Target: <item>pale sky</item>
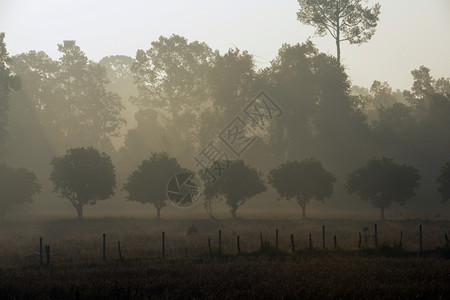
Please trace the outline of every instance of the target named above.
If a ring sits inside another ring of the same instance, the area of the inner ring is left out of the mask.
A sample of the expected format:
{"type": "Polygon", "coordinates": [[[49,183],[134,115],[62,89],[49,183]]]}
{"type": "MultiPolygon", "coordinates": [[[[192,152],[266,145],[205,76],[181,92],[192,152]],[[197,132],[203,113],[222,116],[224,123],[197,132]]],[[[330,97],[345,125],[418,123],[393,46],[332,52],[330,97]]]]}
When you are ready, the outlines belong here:
{"type": "MultiPolygon", "coordinates": [[[[122,54],[134,57],[137,49],[149,49],[150,43],[162,35],[169,36],[173,33],[184,36],[191,41],[196,40],[205,42],[212,48],[224,52],[233,47],[248,51],[255,56],[258,66],[267,66],[283,43],[304,42],[309,36],[321,51],[335,55],[335,43],[330,36],[314,37],[314,28],[298,22],[296,16],[299,6],[296,0],[165,0],[130,0],[126,1],[112,0],[0,0],[0,32],[5,32],[8,52],[12,55],[33,50],[43,50],[53,58],[58,60],[57,44],[65,40],[76,40],[89,59],[97,61],[108,55],[122,54]]],[[[374,80],[388,81],[394,89],[410,89],[412,82],[411,71],[422,65],[429,67],[434,78],[450,77],[450,0],[370,0],[369,5],[379,2],[381,6],[381,14],[376,34],[369,42],[360,46],[343,44],[341,50],[342,59],[353,84],[369,87],[374,80]]]]}

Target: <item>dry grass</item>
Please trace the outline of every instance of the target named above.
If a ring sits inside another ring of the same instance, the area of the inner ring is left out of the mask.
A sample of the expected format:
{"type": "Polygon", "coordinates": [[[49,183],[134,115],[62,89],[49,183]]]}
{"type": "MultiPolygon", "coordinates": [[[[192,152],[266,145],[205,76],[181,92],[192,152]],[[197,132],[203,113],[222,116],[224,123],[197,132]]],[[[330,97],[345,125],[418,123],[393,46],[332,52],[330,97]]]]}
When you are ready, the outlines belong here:
{"type": "Polygon", "coordinates": [[[9,223],[0,230],[0,299],[62,298],[69,299],[141,299],[162,298],[203,299],[230,298],[265,298],[269,299],[310,298],[375,299],[396,298],[443,299],[450,294],[450,261],[432,250],[445,244],[444,234],[449,232],[450,221],[428,221],[412,220],[378,223],[378,240],[381,250],[374,250],[374,221],[317,219],[304,221],[290,220],[186,220],[154,220],[123,218],[97,219],[48,221],[24,223],[9,223]],[[39,239],[42,235],[45,245],[51,245],[51,265],[39,266],[39,239]],[[207,241],[209,236],[213,252],[218,250],[218,229],[222,230],[222,256],[209,256],[207,241]],[[166,234],[166,260],[161,259],[161,231],[166,234]],[[418,255],[419,239],[419,224],[423,224],[423,254],[418,255]],[[106,252],[107,262],[102,262],[102,233],[107,237],[106,252]],[[290,252],[290,233],[295,235],[296,248],[298,252],[293,256],[290,252]],[[325,225],[327,251],[320,250],[322,243],[322,225],[325,225]],[[187,228],[193,224],[198,228],[198,235],[186,236],[187,228]],[[279,229],[279,245],[281,254],[274,250],[275,240],[275,229],[279,229]],[[236,256],[236,235],[240,235],[242,255],[236,256]],[[358,232],[362,232],[364,250],[357,251],[358,232]],[[120,239],[124,261],[118,259],[117,243],[120,239]],[[395,246],[399,244],[400,232],[403,232],[403,249],[381,245],[395,246]],[[308,234],[312,235],[314,250],[309,252],[308,234]],[[333,250],[333,235],[337,235],[339,249],[333,250]],[[260,250],[260,232],[268,249],[260,250]]]}

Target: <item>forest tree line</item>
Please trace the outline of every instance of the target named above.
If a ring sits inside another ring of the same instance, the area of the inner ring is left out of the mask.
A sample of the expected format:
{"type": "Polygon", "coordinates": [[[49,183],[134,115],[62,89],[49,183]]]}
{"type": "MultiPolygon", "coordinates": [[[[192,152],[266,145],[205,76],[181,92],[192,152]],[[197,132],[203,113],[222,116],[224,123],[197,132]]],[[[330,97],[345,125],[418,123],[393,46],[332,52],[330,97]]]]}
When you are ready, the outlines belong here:
{"type": "MultiPolygon", "coordinates": [[[[450,143],[448,132],[450,125],[450,82],[448,78],[432,78],[429,69],[424,66],[412,71],[413,84],[410,90],[393,90],[387,82],[375,81],[369,89],[352,85],[344,68],[333,56],[320,52],[311,41],[293,45],[284,44],[267,68],[258,69],[252,54],[236,48],[221,53],[202,42],[190,41],[180,36],[161,37],[151,43],[150,49],[138,50],[135,58],[119,55],[106,57],[97,62],[91,61],[74,41],[65,41],[57,45],[61,57],[56,61],[40,50],[12,56],[7,53],[2,33],[0,63],[1,81],[0,126],[1,162],[16,168],[22,167],[32,171],[46,189],[40,197],[48,197],[52,188],[49,178],[51,171],[50,160],[63,155],[69,148],[92,147],[108,154],[116,166],[118,187],[122,186],[133,171],[154,153],[166,152],[184,167],[193,170],[199,170],[194,158],[208,143],[218,141],[218,135],[231,120],[240,115],[248,103],[262,90],[283,109],[282,117],[274,118],[268,130],[258,131],[254,143],[239,157],[228,154],[233,160],[243,159],[246,164],[266,174],[283,163],[313,158],[318,161],[337,178],[332,197],[348,198],[345,186],[348,175],[374,158],[388,157],[399,163],[413,166],[420,171],[421,177],[415,203],[420,207],[441,205],[436,180],[445,163],[449,161],[450,143]]],[[[116,195],[123,198],[124,194],[119,188],[116,195]]]]}

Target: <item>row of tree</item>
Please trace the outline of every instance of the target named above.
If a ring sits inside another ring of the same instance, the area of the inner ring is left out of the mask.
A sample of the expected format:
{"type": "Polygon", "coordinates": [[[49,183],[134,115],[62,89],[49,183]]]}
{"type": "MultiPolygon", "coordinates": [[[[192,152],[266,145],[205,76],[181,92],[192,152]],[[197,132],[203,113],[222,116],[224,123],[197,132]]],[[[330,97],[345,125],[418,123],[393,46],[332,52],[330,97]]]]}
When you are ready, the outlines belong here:
{"type": "MultiPolygon", "coordinates": [[[[30,168],[41,178],[47,178],[50,171],[48,161],[70,148],[93,146],[104,152],[110,153],[117,166],[118,181],[125,182],[127,177],[150,153],[166,151],[191,170],[195,168],[194,156],[218,136],[231,119],[243,114],[242,109],[263,89],[283,110],[282,117],[271,120],[271,127],[264,131],[259,131],[252,146],[240,156],[231,159],[244,159],[246,163],[266,173],[284,162],[314,157],[324,163],[338,179],[333,196],[345,202],[347,195],[344,182],[347,175],[373,157],[387,156],[417,167],[422,175],[422,182],[410,207],[436,207],[438,196],[435,187],[435,177],[442,165],[449,160],[450,146],[447,129],[450,125],[450,84],[447,78],[434,79],[426,67],[412,71],[414,81],[411,91],[393,91],[388,83],[375,81],[370,90],[352,87],[345,70],[334,57],[321,53],[309,40],[302,44],[283,45],[269,67],[257,71],[253,56],[244,50],[232,49],[223,54],[213,50],[206,43],[191,42],[180,36],[161,37],[152,43],[150,49],[137,51],[136,57],[116,56],[105,57],[98,63],[90,61],[74,41],[65,41],[58,46],[62,57],[55,61],[43,52],[32,51],[11,57],[7,53],[2,34],[0,126],[0,138],[3,142],[1,160],[12,166],[30,168]],[[125,127],[125,118],[129,125],[135,121],[137,125],[125,127]]],[[[117,197],[126,196],[118,192],[117,197]]],[[[50,194],[41,196],[45,200],[50,194]]]]}
{"type": "MultiPolygon", "coordinates": [[[[70,201],[77,212],[78,218],[82,218],[84,206],[88,204],[94,205],[97,201],[108,199],[113,195],[116,184],[115,168],[109,156],[91,147],[85,148],[70,148],[63,157],[54,157],[51,162],[52,170],[50,178],[54,185],[54,192],[70,201]]],[[[357,193],[361,199],[371,203],[381,211],[381,219],[384,220],[384,211],[395,202],[402,204],[414,195],[420,179],[419,171],[412,166],[396,164],[393,159],[384,157],[380,159],[372,159],[365,165],[355,170],[348,176],[346,188],[349,193],[357,193]]],[[[336,177],[324,168],[321,162],[315,159],[307,159],[300,161],[288,161],[269,171],[268,183],[275,188],[281,197],[288,200],[295,199],[302,209],[302,217],[306,218],[306,205],[313,199],[321,201],[331,196],[336,177]]],[[[245,164],[242,159],[231,162],[226,170],[214,181],[209,180],[206,168],[199,172],[204,184],[204,206],[212,218],[212,202],[224,199],[230,210],[232,217],[236,219],[236,212],[247,200],[266,190],[262,173],[245,164]]],[[[159,220],[161,209],[167,205],[169,180],[181,172],[193,172],[180,166],[176,158],[171,157],[165,152],[151,154],[149,159],[144,160],[135,171],[130,174],[123,188],[127,193],[127,200],[153,204],[157,211],[157,217],[159,220]]],[[[0,164],[0,190],[4,199],[1,203],[0,214],[3,220],[5,212],[12,207],[32,200],[32,196],[39,193],[41,187],[33,173],[25,169],[15,169],[0,164]]],[[[450,160],[442,168],[437,181],[443,202],[450,199],[450,160]]]]}

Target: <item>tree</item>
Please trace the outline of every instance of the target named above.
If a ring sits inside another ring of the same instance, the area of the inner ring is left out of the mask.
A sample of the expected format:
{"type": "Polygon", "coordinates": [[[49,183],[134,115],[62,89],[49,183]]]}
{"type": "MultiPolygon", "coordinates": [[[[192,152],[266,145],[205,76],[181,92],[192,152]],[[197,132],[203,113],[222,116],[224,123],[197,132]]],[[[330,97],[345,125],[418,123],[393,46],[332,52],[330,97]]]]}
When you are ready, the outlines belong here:
{"type": "Polygon", "coordinates": [[[210,180],[205,169],[201,170],[201,177],[205,183],[205,197],[209,200],[224,197],[228,206],[230,207],[230,212],[233,218],[236,219],[236,213],[239,207],[246,203],[247,200],[262,192],[266,191],[266,187],[262,178],[262,174],[255,169],[245,164],[243,160],[235,160],[237,161],[228,162],[218,161],[219,165],[224,166],[228,164],[229,168],[227,170],[223,170],[221,176],[218,176],[215,182],[210,180]]]}
{"type": "Polygon", "coordinates": [[[150,108],[157,108],[166,118],[165,123],[169,131],[173,131],[173,136],[183,137],[192,125],[184,121],[197,113],[200,105],[207,97],[206,76],[210,67],[213,52],[206,44],[195,41],[189,43],[186,38],[177,35],[173,35],[168,38],[161,36],[158,41],[151,42],[152,47],[146,51],[142,50],[137,51],[135,62],[131,65],[131,69],[138,87],[138,97],[132,97],[131,101],[141,109],[150,108]]]}
{"type": "Polygon", "coordinates": [[[65,155],[61,157],[54,157],[51,163],[52,169],[50,179],[54,185],[54,192],[58,193],[61,197],[69,199],[76,210],[79,219],[81,219],[83,214],[83,206],[89,204],[94,205],[96,201],[109,199],[114,193],[113,189],[116,187],[116,181],[115,168],[109,156],[105,153],[101,153],[92,147],[85,148],[80,147],[67,150],[65,155]]]}
{"type": "Polygon", "coordinates": [[[41,191],[41,186],[34,173],[23,168],[16,169],[0,163],[0,222],[4,220],[5,213],[13,207],[23,204],[32,202],[32,197],[41,191]]]}
{"type": "Polygon", "coordinates": [[[15,76],[10,69],[11,59],[6,49],[6,45],[4,41],[5,33],[1,32],[0,35],[0,147],[4,145],[8,134],[6,129],[8,120],[7,116],[8,106],[8,100],[10,89],[17,90],[20,88],[20,82],[19,77],[15,76]]]}
{"type": "Polygon", "coordinates": [[[440,173],[436,181],[438,185],[438,190],[441,195],[442,199],[442,202],[447,202],[445,201],[450,200],[450,161],[447,161],[442,167],[440,171],[440,173]]]}
{"type": "Polygon", "coordinates": [[[59,87],[58,89],[59,101],[63,103],[63,110],[59,124],[61,129],[70,140],[76,139],[79,143],[83,142],[92,145],[96,145],[105,148],[110,147],[110,138],[117,136],[118,131],[125,121],[121,116],[121,112],[124,108],[120,101],[120,97],[115,93],[106,91],[106,86],[109,82],[107,77],[105,68],[98,64],[90,61],[73,40],[66,40],[62,44],[58,44],[58,51],[64,55],[60,58],[59,87]]]}
{"type": "Polygon", "coordinates": [[[415,195],[415,190],[419,185],[419,181],[421,177],[418,170],[411,166],[398,164],[391,158],[382,157],[381,159],[372,158],[366,165],[357,169],[351,173],[348,177],[346,188],[350,194],[357,193],[362,200],[371,202],[376,207],[380,209],[380,214],[381,220],[385,220],[384,211],[391,206],[394,201],[404,206],[405,201],[415,195]]]}
{"type": "Polygon", "coordinates": [[[344,41],[348,41],[352,44],[360,44],[369,41],[375,32],[380,12],[380,4],[375,4],[372,8],[362,7],[363,0],[298,0],[300,8],[297,14],[297,19],[302,23],[316,27],[316,34],[323,37],[327,32],[335,39],[337,50],[337,59],[340,65],[340,43],[344,41]]]}
{"type": "Polygon", "coordinates": [[[139,202],[143,204],[149,203],[154,205],[157,210],[157,218],[160,219],[160,212],[162,208],[166,206],[167,194],[167,187],[171,178],[181,172],[189,172],[189,170],[183,169],[179,164],[175,158],[169,157],[168,152],[160,152],[156,153],[152,153],[149,159],[142,161],[137,170],[130,174],[122,189],[128,193],[127,200],[139,202]]]}
{"type": "Polygon", "coordinates": [[[337,181],[333,174],[324,169],[320,161],[313,159],[305,159],[300,162],[296,161],[289,161],[280,165],[276,168],[271,170],[269,174],[269,182],[277,191],[281,196],[288,200],[294,197],[302,209],[302,219],[306,218],[305,210],[307,205],[311,199],[315,199],[321,201],[331,196],[333,192],[333,184],[337,181]]]}

